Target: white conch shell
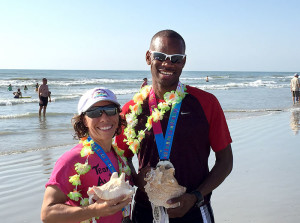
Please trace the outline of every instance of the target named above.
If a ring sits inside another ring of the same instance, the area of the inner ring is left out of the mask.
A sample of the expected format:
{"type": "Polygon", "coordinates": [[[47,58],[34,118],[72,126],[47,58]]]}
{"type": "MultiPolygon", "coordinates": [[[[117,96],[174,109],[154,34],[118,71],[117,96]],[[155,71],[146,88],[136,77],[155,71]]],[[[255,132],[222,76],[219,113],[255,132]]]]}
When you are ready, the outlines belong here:
{"type": "MultiPolygon", "coordinates": [[[[103,199],[104,200],[110,200],[118,197],[122,195],[126,195],[125,199],[124,200],[132,196],[134,192],[134,188],[129,184],[129,180],[125,182],[125,175],[123,172],[119,178],[118,177],[118,173],[114,172],[111,177],[109,181],[105,184],[101,186],[96,186],[90,187],[87,193],[90,197],[95,195],[99,198],[103,199]]],[[[92,198],[95,199],[95,197],[92,198]]]]}
{"type": "Polygon", "coordinates": [[[145,190],[149,198],[150,202],[157,206],[162,206],[166,208],[173,208],[178,206],[178,204],[176,204],[170,205],[165,202],[172,198],[178,197],[185,193],[186,189],[186,187],[180,186],[174,176],[174,173],[175,169],[173,168],[165,169],[165,166],[160,166],[155,169],[151,169],[151,171],[147,173],[145,180],[147,183],[145,186],[145,190]]]}

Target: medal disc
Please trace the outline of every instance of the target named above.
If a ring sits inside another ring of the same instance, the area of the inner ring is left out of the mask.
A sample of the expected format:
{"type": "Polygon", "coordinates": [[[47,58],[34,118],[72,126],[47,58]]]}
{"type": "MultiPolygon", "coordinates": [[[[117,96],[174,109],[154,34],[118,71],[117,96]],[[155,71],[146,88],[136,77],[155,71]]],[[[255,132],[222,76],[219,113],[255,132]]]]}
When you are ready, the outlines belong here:
{"type": "Polygon", "coordinates": [[[174,168],[173,164],[169,161],[167,160],[162,160],[164,161],[160,160],[157,165],[156,167],[163,166],[165,166],[166,169],[174,168]]]}

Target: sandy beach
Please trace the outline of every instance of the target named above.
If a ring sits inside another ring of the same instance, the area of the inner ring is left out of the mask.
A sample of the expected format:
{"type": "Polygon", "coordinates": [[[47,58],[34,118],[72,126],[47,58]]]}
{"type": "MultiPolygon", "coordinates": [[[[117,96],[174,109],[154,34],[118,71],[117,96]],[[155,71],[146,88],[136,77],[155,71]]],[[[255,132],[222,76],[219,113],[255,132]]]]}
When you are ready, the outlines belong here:
{"type": "MultiPolygon", "coordinates": [[[[300,106],[292,112],[281,112],[269,115],[249,118],[228,120],[228,122],[233,140],[234,164],[233,172],[219,188],[213,192],[212,205],[214,210],[216,222],[231,222],[235,223],[246,222],[264,223],[273,222],[300,222],[300,192],[299,188],[300,178],[299,172],[300,166],[298,159],[300,155],[300,136],[294,131],[300,128],[299,120],[300,106]]],[[[56,159],[65,151],[71,148],[59,147],[54,149],[31,151],[13,155],[0,156],[0,195],[2,199],[0,206],[0,215],[1,221],[10,222],[40,222],[40,211],[44,190],[44,185],[49,177],[56,159]]]]}
{"type": "Polygon", "coordinates": [[[234,143],[233,142],[234,160],[234,167],[232,173],[220,187],[214,191],[212,199],[216,222],[231,222],[238,223],[253,222],[258,223],[291,222],[300,222],[300,192],[299,188],[300,178],[299,172],[300,168],[299,158],[300,154],[300,137],[295,130],[299,130],[299,119],[300,109],[296,112],[287,112],[247,119],[229,121],[229,125],[234,143]]]}

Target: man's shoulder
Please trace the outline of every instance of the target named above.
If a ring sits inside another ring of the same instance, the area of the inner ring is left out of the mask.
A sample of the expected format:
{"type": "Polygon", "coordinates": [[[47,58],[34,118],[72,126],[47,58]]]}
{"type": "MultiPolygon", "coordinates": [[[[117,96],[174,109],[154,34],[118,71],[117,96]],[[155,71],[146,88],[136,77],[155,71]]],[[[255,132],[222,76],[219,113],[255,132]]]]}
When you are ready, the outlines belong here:
{"type": "Polygon", "coordinates": [[[133,100],[131,100],[129,101],[123,105],[122,109],[122,113],[124,114],[128,113],[130,105],[134,105],[135,104],[133,100]]]}
{"type": "Polygon", "coordinates": [[[213,95],[213,94],[200,89],[192,86],[186,85],[187,89],[187,93],[192,95],[196,97],[199,101],[205,100],[208,101],[206,100],[212,101],[210,100],[214,101],[218,99],[213,95]]]}

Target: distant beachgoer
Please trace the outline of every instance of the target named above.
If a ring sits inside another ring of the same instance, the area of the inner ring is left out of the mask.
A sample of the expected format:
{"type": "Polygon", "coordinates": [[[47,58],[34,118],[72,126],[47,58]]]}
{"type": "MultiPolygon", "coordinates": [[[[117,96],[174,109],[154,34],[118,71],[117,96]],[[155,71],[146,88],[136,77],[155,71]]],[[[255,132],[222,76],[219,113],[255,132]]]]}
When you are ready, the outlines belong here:
{"type": "Polygon", "coordinates": [[[145,79],[144,77],[143,82],[141,86],[141,88],[142,88],[147,85],[148,85],[148,82],[146,81],[148,81],[146,77],[145,79]]]}
{"type": "Polygon", "coordinates": [[[24,91],[28,90],[27,86],[25,84],[24,89],[24,91]]]}
{"type": "Polygon", "coordinates": [[[92,222],[102,223],[115,223],[128,222],[130,213],[130,204],[131,198],[126,198],[124,193],[117,198],[109,200],[103,200],[94,195],[95,203],[89,204],[87,191],[94,186],[101,186],[108,183],[113,172],[124,173],[126,179],[131,181],[130,170],[127,164],[126,158],[119,153],[118,147],[112,144],[112,139],[115,135],[120,133],[122,127],[126,122],[120,115],[120,106],[114,93],[107,89],[100,89],[96,88],[88,91],[80,98],[78,105],[78,114],[73,117],[72,122],[76,138],[81,139],[78,145],[61,156],[56,163],[50,178],[46,185],[45,193],[41,211],[41,218],[43,222],[91,222],[89,219],[96,217],[98,219],[92,222]],[[122,208],[129,211],[122,213],[122,208]]]}
{"type": "Polygon", "coordinates": [[[12,86],[13,85],[9,84],[8,89],[8,91],[12,91],[12,86]]]}
{"type": "Polygon", "coordinates": [[[41,116],[41,112],[43,109],[43,114],[45,117],[46,111],[46,110],[48,102],[48,96],[49,98],[49,102],[51,102],[51,93],[49,93],[49,91],[47,83],[47,79],[45,78],[43,78],[43,84],[39,86],[38,90],[39,100],[40,100],[39,103],[40,108],[39,109],[39,116],[41,116]]]}
{"type": "Polygon", "coordinates": [[[22,94],[19,87],[17,91],[18,92],[13,92],[13,95],[15,95],[14,98],[21,98],[22,96],[22,94]]]}
{"type": "Polygon", "coordinates": [[[292,95],[293,104],[296,104],[294,103],[299,102],[299,95],[300,83],[298,77],[299,76],[298,73],[295,73],[293,78],[291,80],[290,84],[292,95]]]}
{"type": "Polygon", "coordinates": [[[207,75],[206,80],[206,82],[209,82],[209,79],[207,75]]]}
{"type": "Polygon", "coordinates": [[[37,82],[35,88],[36,88],[35,91],[38,92],[39,84],[37,82]]]}

